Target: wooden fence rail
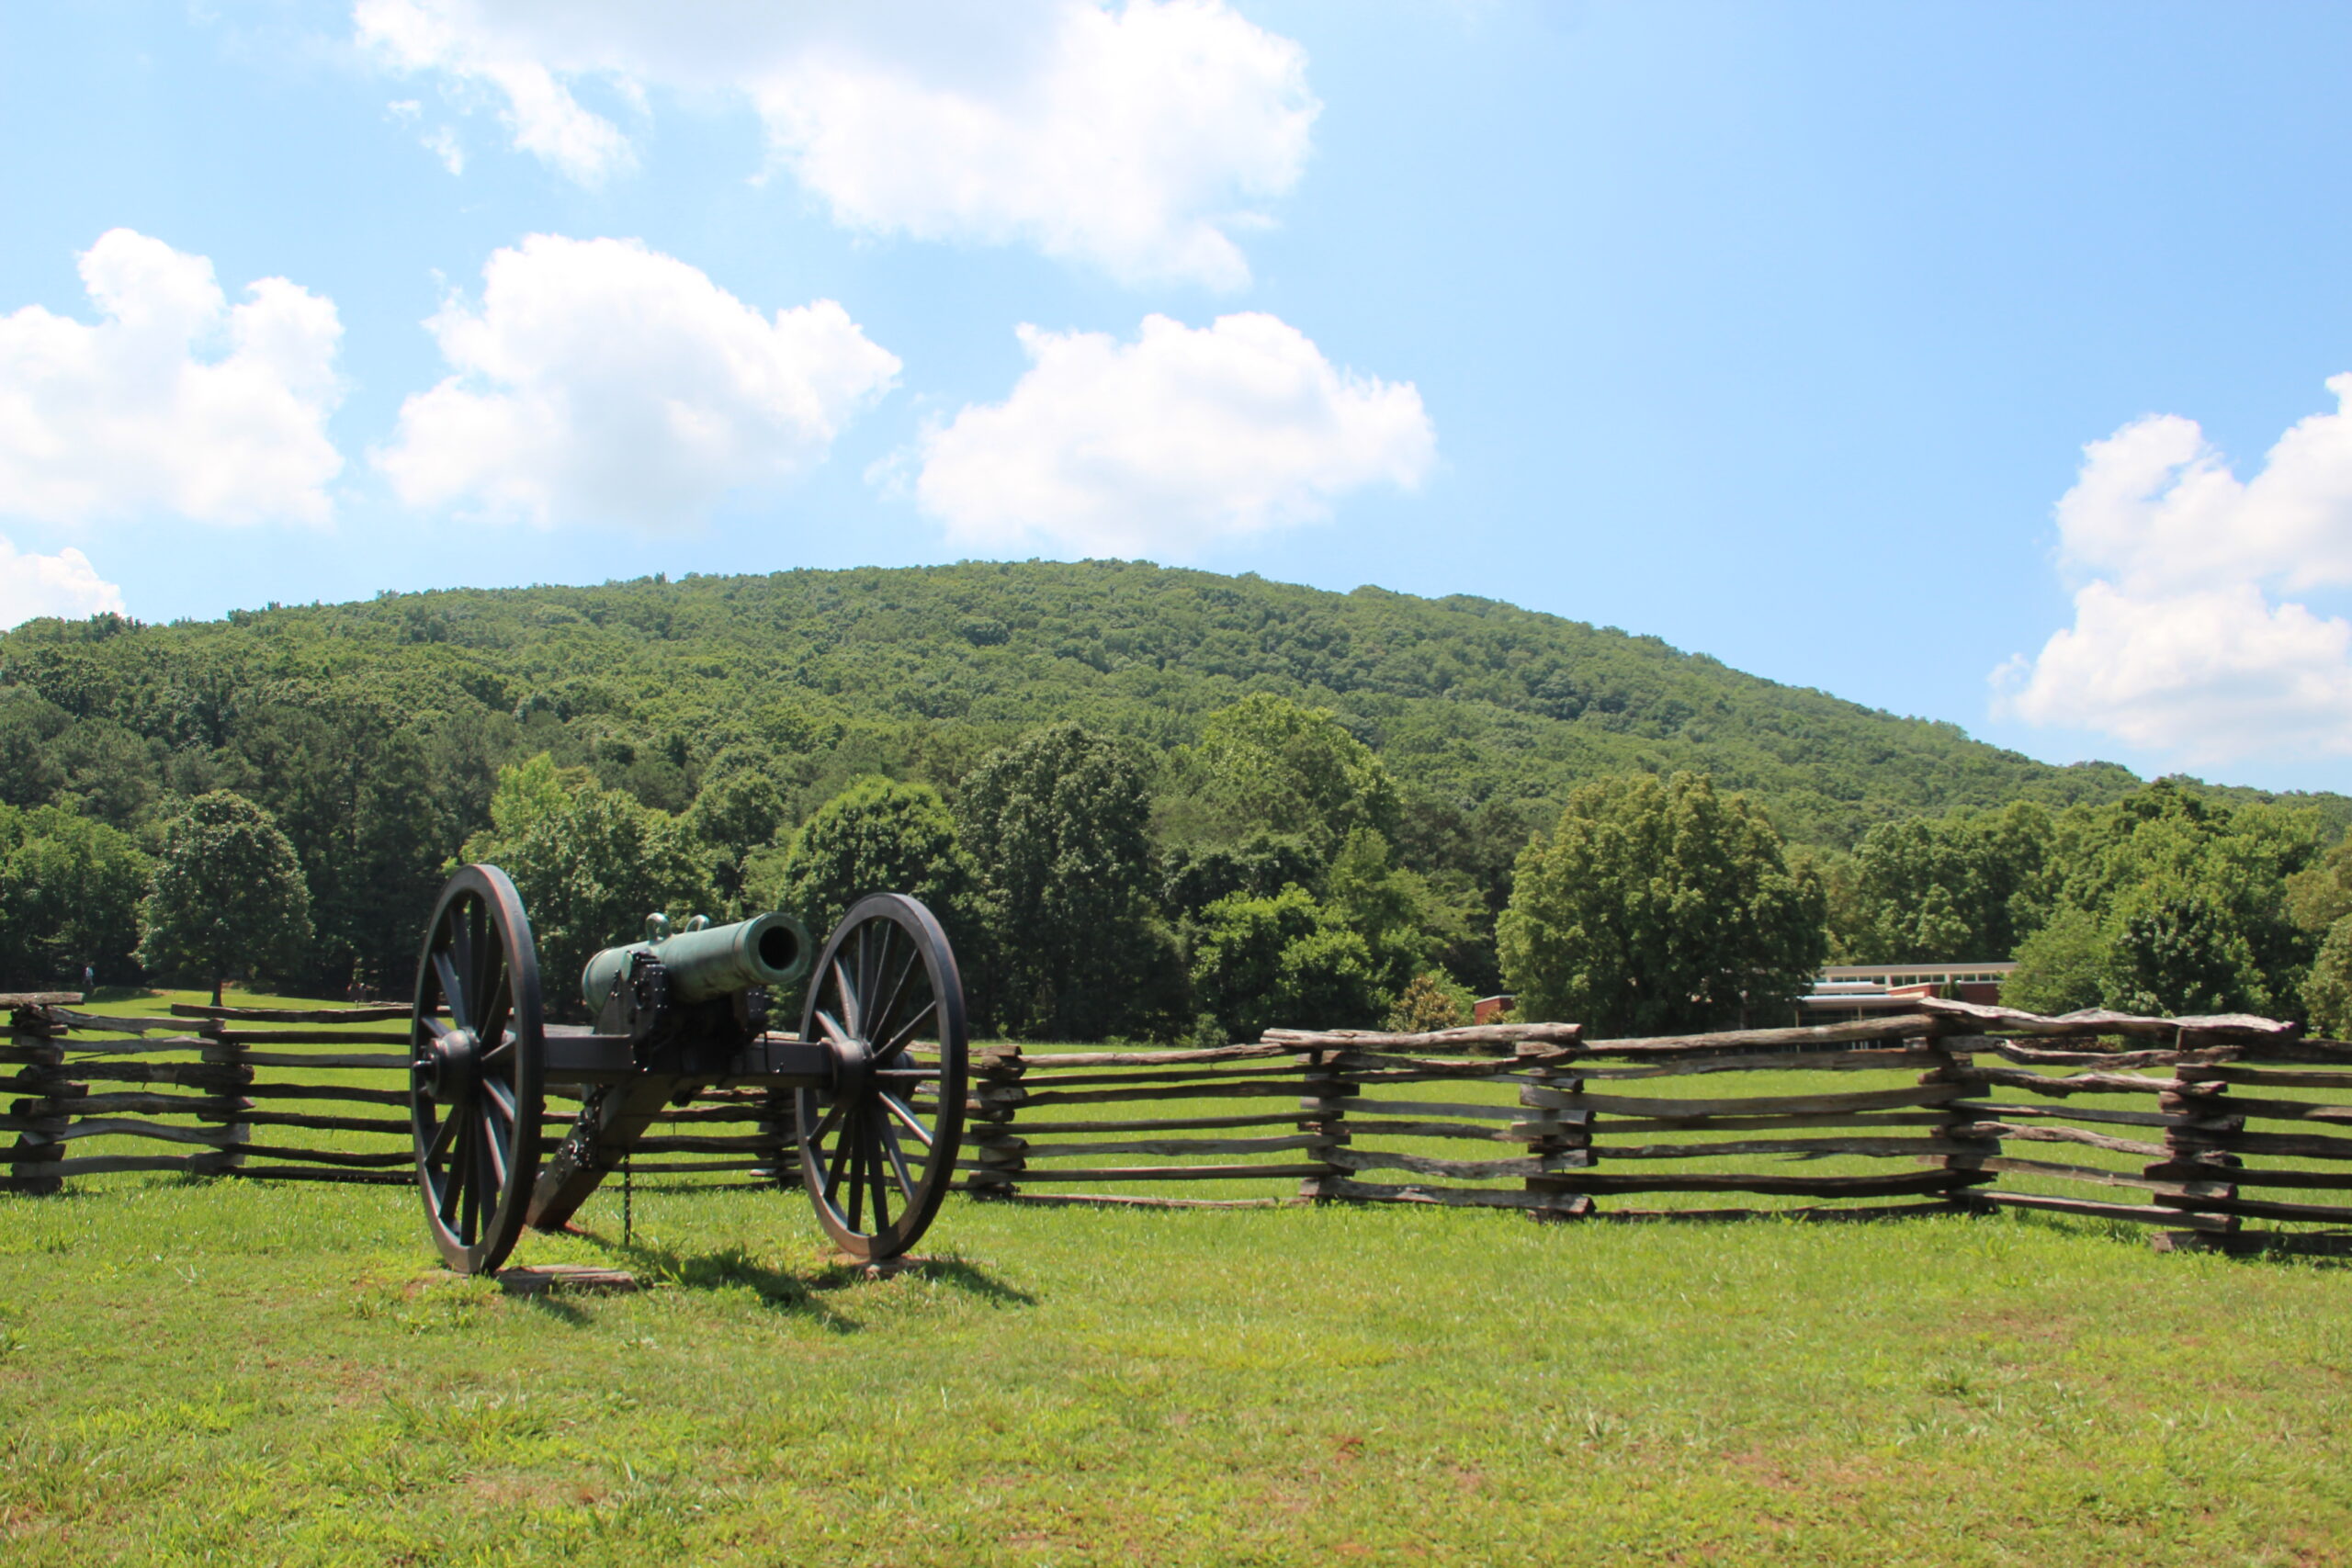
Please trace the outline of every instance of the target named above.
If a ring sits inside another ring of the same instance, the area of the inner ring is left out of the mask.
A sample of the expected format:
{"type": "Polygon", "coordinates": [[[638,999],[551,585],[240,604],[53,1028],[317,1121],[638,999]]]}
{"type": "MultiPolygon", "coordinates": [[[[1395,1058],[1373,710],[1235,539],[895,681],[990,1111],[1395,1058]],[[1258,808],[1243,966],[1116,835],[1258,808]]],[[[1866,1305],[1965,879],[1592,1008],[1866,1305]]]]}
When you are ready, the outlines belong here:
{"type": "MultiPolygon", "coordinates": [[[[0,995],[8,1022],[0,1039],[0,1190],[54,1194],[69,1178],[124,1172],[185,1173],[260,1180],[403,1184],[414,1182],[406,1006],[286,1010],[173,1006],[166,1016],[128,1017],[77,1011],[77,994],[0,995]]],[[[713,1090],[666,1111],[632,1159],[632,1174],[767,1182],[797,1179],[789,1109],[766,1094],[713,1090]]],[[[551,1140],[569,1128],[572,1112],[558,1101],[541,1120],[551,1140]]]]}
{"type": "MultiPolygon", "coordinates": [[[[2144,1223],[2224,1246],[2283,1245],[2352,1223],[2352,1043],[2297,1038],[2290,1026],[2247,1016],[2161,1019],[2093,1011],[2055,1018],[1928,998],[1907,1014],[1824,1027],[1591,1041],[1574,1024],[1491,1026],[1423,1035],[1272,1030],[1260,1042],[1209,1050],[1068,1051],[1001,1044],[976,1051],[962,1169],[972,1194],[1016,1201],[1187,1205],[1300,1201],[1385,1202],[1515,1210],[1543,1221],[1792,1216],[1841,1219],[2014,1208],[2144,1223]],[[1243,1197],[1204,1197],[1202,1184],[1256,1183],[1243,1197]]],[[[0,997],[10,1021],[0,1040],[0,1189],[51,1193],[74,1176],[171,1170],[262,1180],[411,1181],[405,1008],[285,1010],[172,1008],[167,1017],[119,1018],[77,1011],[73,995],[0,997]]],[[[789,1106],[775,1096],[714,1091],[670,1112],[634,1166],[639,1174],[789,1182],[797,1176],[789,1106]]],[[[560,1104],[545,1119],[551,1134],[570,1121],[560,1104]]]]}
{"type": "Polygon", "coordinates": [[[1588,1041],[1576,1025],[1524,1025],[1412,1035],[1272,1030],[1259,1043],[1210,1051],[1102,1053],[996,1047],[980,1054],[969,1108],[968,1187],[978,1195],[1018,1201],[1189,1205],[1219,1201],[1126,1190],[1131,1186],[1296,1179],[1298,1199],[1516,1209],[1538,1219],[1860,1218],[2014,1208],[2132,1221],[2243,1246],[2289,1243],[2295,1232],[2245,1233],[2249,1219],[2302,1227],[2351,1224],[2352,1146],[2352,1044],[2297,1039],[2289,1025],[2247,1016],[2161,1019],[2092,1010],[2056,1018],[1930,999],[1905,1015],[1820,1027],[1588,1041]],[[1713,1207],[1714,1193],[1767,1201],[1713,1207]],[[1770,1075],[1747,1093],[1726,1077],[1770,1075]]]}

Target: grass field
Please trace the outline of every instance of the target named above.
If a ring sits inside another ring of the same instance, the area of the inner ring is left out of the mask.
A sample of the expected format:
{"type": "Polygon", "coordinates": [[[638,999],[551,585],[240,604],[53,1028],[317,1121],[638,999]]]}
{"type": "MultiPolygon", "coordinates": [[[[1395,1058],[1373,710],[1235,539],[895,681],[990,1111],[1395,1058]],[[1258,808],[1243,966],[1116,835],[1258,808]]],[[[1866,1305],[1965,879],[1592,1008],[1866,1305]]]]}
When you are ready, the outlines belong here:
{"type": "Polygon", "coordinates": [[[2327,1562],[2352,1557],[2350,1276],[2326,1267],[2152,1254],[2141,1236],[2028,1219],[1900,1221],[1881,1225],[1533,1226],[1504,1215],[1390,1210],[1110,1213],[950,1203],[933,1238],[951,1260],[921,1275],[864,1282],[828,1268],[795,1194],[639,1191],[635,1248],[580,1237],[526,1238],[520,1261],[618,1259],[660,1285],[641,1294],[527,1303],[432,1269],[409,1192],[125,1181],[61,1200],[0,1200],[0,1554],[14,1565],[101,1562],[1148,1562],[1722,1561],[2007,1563],[2327,1562]]]}
{"type": "Polygon", "coordinates": [[[1559,1562],[2315,1563],[2352,1561],[2352,1274],[2329,1264],[2153,1254],[2141,1229],[2007,1215],[1849,1225],[1533,1225],[1509,1214],[1384,1209],[1111,1212],[949,1202],[925,1247],[944,1262],[871,1282],[831,1267],[799,1194],[639,1186],[634,1247],[618,1245],[618,1195],[600,1192],[582,1216],[591,1235],[526,1238],[514,1261],[618,1261],[655,1285],[635,1295],[522,1301],[435,1269],[413,1191],[100,1178],[54,1199],[0,1199],[0,1559],[11,1567],[88,1562],[1559,1562]]]}

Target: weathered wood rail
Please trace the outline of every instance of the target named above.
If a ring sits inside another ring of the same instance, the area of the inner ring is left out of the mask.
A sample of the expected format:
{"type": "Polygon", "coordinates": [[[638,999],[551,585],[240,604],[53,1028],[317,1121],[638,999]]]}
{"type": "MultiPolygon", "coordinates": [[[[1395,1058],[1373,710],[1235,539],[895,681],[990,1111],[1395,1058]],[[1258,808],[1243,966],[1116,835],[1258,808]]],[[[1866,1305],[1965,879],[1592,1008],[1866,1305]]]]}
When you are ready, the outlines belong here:
{"type": "MultiPolygon", "coordinates": [[[[1229,1206],[1297,1201],[1390,1202],[1522,1211],[1535,1219],[1869,1218],[2011,1208],[2149,1224],[2218,1246],[2336,1245],[2323,1227],[2352,1227],[2352,1043],[2297,1038],[2290,1026],[2249,1017],[2155,1019],[2091,1011],[2057,1018],[1928,999],[1904,1016],[1813,1028],[1593,1041],[1567,1023],[1486,1027],[1420,1035],[1274,1030],[1255,1044],[1183,1051],[984,1047],[976,1053],[962,1182],[976,1196],[1023,1202],[1229,1206]],[[1207,1197],[1199,1184],[1257,1183],[1246,1197],[1207,1197]]],[[[0,1088],[0,1190],[51,1193],[74,1176],[172,1171],[262,1180],[405,1183],[413,1180],[404,1007],[279,1010],[174,1007],[166,1017],[92,1015],[60,994],[1,997],[0,1088]]],[[[797,1179],[789,1105],[717,1090],[668,1112],[637,1174],[770,1182],[797,1179]]],[[[560,1104],[547,1117],[551,1135],[570,1119],[560,1104]]]]}
{"type": "Polygon", "coordinates": [[[2352,1043],[2297,1039],[2289,1025],[2247,1016],[2162,1019],[2089,1011],[2055,1018],[1929,999],[1903,1016],[1812,1028],[1588,1042],[1576,1025],[1524,1025],[1411,1035],[1273,1030],[1257,1043],[1206,1051],[982,1051],[968,1111],[967,1188],[977,1195],[1029,1201],[1190,1205],[1216,1200],[1118,1190],[1137,1184],[1297,1180],[1296,1199],[1519,1209],[1538,1219],[1866,1218],[2013,1208],[2152,1224],[2231,1246],[2289,1243],[2313,1226],[2351,1224],[2352,1154],[2352,1043]],[[1796,1073],[1840,1075],[1826,1086],[1788,1092],[1796,1073]],[[2250,1219],[2293,1227],[2288,1232],[2245,1233],[2250,1219]],[[1740,1073],[1780,1080],[1737,1093],[1740,1073]],[[1770,1201],[1712,1207],[1715,1193],[1770,1201]]]}
{"type": "MultiPolygon", "coordinates": [[[[78,1011],[76,994],[1,995],[0,1078],[0,1190],[53,1194],[70,1178],[129,1172],[187,1173],[260,1180],[411,1184],[416,1179],[409,1103],[408,1006],[282,1010],[172,1006],[165,1016],[125,1017],[78,1011]]],[[[658,1119],[662,1133],[640,1144],[632,1174],[670,1178],[724,1176],[741,1182],[797,1179],[790,1107],[769,1097],[710,1090],[658,1119]]],[[[560,1139],[574,1111],[559,1100],[542,1120],[548,1137],[560,1139]]]]}

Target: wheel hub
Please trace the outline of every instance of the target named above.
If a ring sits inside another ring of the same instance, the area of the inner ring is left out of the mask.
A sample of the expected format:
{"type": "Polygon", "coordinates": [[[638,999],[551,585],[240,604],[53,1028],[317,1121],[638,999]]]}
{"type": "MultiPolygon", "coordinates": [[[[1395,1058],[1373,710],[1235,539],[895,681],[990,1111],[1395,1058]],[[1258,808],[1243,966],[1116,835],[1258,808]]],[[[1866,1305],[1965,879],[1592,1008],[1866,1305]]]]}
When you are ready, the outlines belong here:
{"type": "Polygon", "coordinates": [[[833,1098],[838,1100],[862,1098],[871,1085],[876,1060],[870,1043],[863,1040],[829,1039],[834,1067],[833,1098]]]}
{"type": "Polygon", "coordinates": [[[479,1073],[481,1052],[478,1042],[469,1031],[455,1030],[430,1042],[413,1067],[428,1096],[437,1101],[447,1102],[473,1083],[479,1073]]]}

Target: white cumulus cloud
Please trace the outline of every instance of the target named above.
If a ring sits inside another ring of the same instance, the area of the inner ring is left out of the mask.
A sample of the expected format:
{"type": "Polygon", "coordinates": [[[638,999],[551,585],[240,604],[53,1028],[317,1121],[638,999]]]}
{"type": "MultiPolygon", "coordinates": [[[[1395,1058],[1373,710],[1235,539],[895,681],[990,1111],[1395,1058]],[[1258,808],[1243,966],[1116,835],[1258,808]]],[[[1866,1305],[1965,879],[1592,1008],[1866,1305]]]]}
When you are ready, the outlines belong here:
{"type": "Polygon", "coordinates": [[[1094,555],[1190,555],[1216,541],[1327,518],[1337,496],[1374,483],[1417,488],[1435,462],[1435,434],[1415,387],[1342,373],[1298,330],[1266,313],[1238,313],[1196,330],[1159,314],[1145,318],[1137,341],[1121,344],[1107,334],[1018,329],[1033,365],[1002,403],[969,406],[922,439],[912,489],[919,504],[960,541],[989,548],[1036,543],[1094,555]]]}
{"type": "Polygon", "coordinates": [[[1267,221],[1262,205],[1296,183],[1317,112],[1298,44],[1253,25],[1221,0],[998,0],[987,6],[941,6],[933,0],[876,0],[856,6],[752,6],[738,0],[679,0],[658,8],[616,0],[359,0],[353,11],[358,39],[398,70],[435,73],[495,94],[515,145],[586,185],[628,169],[636,156],[628,132],[581,103],[573,85],[599,80],[640,107],[649,87],[751,103],[764,122],[773,158],[851,228],[925,239],[1025,243],[1134,281],[1188,280],[1227,288],[1247,281],[1248,265],[1231,234],[1267,221]]]}
{"type": "Polygon", "coordinates": [[[2249,755],[2352,751],[2352,625],[2283,595],[2352,585],[2352,374],[2328,380],[2339,409],[2302,419],[2272,447],[2259,474],[2242,481],[2193,421],[2172,415],[2145,417],[2087,446],[2076,482],[2056,507],[2063,564],[2078,578],[2075,626],[2054,634],[2036,658],[2018,657],[1996,674],[1996,709],[2035,724],[2086,728],[2194,762],[2225,761],[2249,755]]]}
{"type": "MultiPolygon", "coordinates": [[[[434,70],[493,89],[504,101],[503,118],[516,147],[535,154],[579,184],[593,186],[635,164],[628,138],[614,124],[585,107],[523,40],[501,36],[499,7],[459,0],[358,0],[353,12],[359,40],[404,71],[434,70]]],[[[513,8],[526,14],[525,35],[534,21],[559,32],[558,18],[544,7],[526,5],[513,8]]]]}
{"type": "Polygon", "coordinates": [[[159,510],[205,521],[238,524],[275,519],[325,523],[334,510],[325,489],[343,466],[325,427],[341,397],[334,362],[342,332],[334,302],[277,276],[248,284],[245,301],[231,307],[209,261],[130,230],[116,228],[80,257],[80,275],[101,320],[92,325],[29,305],[0,320],[0,512],[61,523],[159,510]]]}
{"type": "Polygon", "coordinates": [[[605,521],[651,527],[696,521],[730,491],[786,480],[824,457],[841,426],[892,386],[900,361],[867,338],[839,304],[827,299],[765,317],[689,265],[629,240],[575,240],[541,233],[492,254],[478,308],[454,299],[427,322],[453,375],[404,402],[393,439],[373,457],[402,500],[416,505],[458,504],[480,514],[537,522],[605,521]]]}
{"type": "Polygon", "coordinates": [[[454,176],[462,175],[465,165],[465,152],[452,128],[442,126],[421,138],[421,144],[436,156],[448,173],[454,176]]]}
{"type": "Polygon", "coordinates": [[[0,631],[38,616],[85,618],[102,612],[127,615],[119,587],[102,579],[83,551],[69,547],[53,555],[19,553],[9,539],[0,536],[0,631]]]}

